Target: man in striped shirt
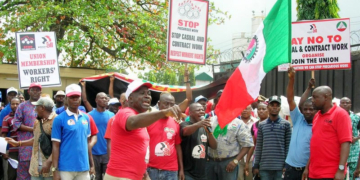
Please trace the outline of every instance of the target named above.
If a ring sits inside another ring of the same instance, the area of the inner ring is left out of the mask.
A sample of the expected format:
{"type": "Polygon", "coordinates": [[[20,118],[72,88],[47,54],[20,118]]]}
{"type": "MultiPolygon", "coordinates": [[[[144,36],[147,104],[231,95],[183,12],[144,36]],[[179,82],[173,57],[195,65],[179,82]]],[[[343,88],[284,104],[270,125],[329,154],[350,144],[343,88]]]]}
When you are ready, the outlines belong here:
{"type": "Polygon", "coordinates": [[[269,98],[268,112],[269,110],[269,118],[260,123],[258,129],[258,135],[256,145],[255,162],[253,167],[254,171],[254,175],[260,174],[261,180],[282,180],[282,176],[285,169],[285,161],[289,148],[292,130],[289,122],[281,118],[279,115],[281,104],[281,98],[277,96],[273,96],[269,98]]]}
{"type": "MultiPolygon", "coordinates": [[[[2,137],[7,137],[7,136],[10,131],[10,137],[14,139],[15,140],[17,140],[17,132],[13,127],[12,120],[14,119],[14,115],[16,110],[20,103],[20,102],[19,98],[16,97],[12,99],[11,100],[9,104],[10,104],[11,111],[9,115],[5,116],[2,123],[2,130],[1,128],[2,137]]],[[[7,158],[11,158],[17,160],[18,160],[18,154],[19,148],[10,145],[8,153],[2,155],[5,160],[9,159],[7,158]]],[[[8,165],[7,174],[8,175],[7,179],[10,180],[15,180],[17,176],[17,170],[10,165],[8,165]]]]}

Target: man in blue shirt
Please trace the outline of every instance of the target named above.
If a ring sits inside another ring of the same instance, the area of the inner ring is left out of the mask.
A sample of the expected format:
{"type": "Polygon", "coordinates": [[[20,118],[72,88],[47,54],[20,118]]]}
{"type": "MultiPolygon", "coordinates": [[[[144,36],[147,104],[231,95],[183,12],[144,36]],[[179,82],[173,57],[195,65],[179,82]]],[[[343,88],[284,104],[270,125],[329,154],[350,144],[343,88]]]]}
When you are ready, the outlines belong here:
{"type": "Polygon", "coordinates": [[[106,110],[106,108],[108,104],[108,99],[106,94],[102,92],[101,92],[97,94],[95,101],[97,105],[98,106],[88,113],[92,116],[99,131],[98,136],[97,142],[92,149],[92,152],[94,161],[96,176],[96,180],[102,180],[103,178],[103,174],[105,174],[107,166],[109,159],[107,152],[107,143],[105,138],[104,137],[109,119],[114,116],[114,113],[113,113],[108,110],[106,110]]]}
{"type": "Polygon", "coordinates": [[[18,90],[13,87],[11,87],[7,89],[7,101],[8,103],[2,111],[1,109],[0,116],[0,127],[2,126],[2,122],[4,117],[8,115],[12,111],[10,105],[11,99],[12,99],[17,96],[18,92],[18,90]]]}
{"type": "Polygon", "coordinates": [[[299,106],[301,110],[298,108],[294,100],[294,87],[295,71],[293,67],[290,67],[288,71],[289,81],[287,88],[287,98],[290,110],[290,115],[292,120],[293,126],[293,132],[291,138],[289,150],[288,155],[285,162],[286,171],[284,176],[284,180],[302,180],[302,175],[306,167],[310,154],[310,141],[312,134],[312,124],[313,118],[316,112],[312,104],[311,100],[307,98],[314,84],[315,84],[313,79],[310,80],[309,85],[305,92],[303,94],[300,101],[299,106]]]}
{"type": "Polygon", "coordinates": [[[52,160],[53,166],[52,170],[54,175],[52,179],[56,180],[63,179],[69,180],[80,179],[90,179],[89,169],[92,175],[94,172],[94,168],[91,156],[91,151],[89,148],[90,126],[90,121],[89,116],[79,111],[78,108],[81,102],[81,89],[79,85],[75,84],[72,84],[66,87],[66,100],[68,104],[68,108],[54,119],[52,130],[52,136],[51,138],[53,143],[52,156],[52,160]],[[90,167],[88,166],[90,161],[90,167]]]}

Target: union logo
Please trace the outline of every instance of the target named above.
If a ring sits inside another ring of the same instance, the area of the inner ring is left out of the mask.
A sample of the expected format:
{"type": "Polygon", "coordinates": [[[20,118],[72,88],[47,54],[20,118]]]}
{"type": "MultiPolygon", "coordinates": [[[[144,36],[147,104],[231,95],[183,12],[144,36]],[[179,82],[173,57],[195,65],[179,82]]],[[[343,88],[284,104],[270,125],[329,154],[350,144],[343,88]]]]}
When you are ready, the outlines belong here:
{"type": "Polygon", "coordinates": [[[243,53],[242,52],[243,58],[243,59],[245,62],[246,63],[250,63],[251,61],[255,56],[258,50],[258,37],[255,35],[252,39],[247,49],[245,54],[243,53]]]}

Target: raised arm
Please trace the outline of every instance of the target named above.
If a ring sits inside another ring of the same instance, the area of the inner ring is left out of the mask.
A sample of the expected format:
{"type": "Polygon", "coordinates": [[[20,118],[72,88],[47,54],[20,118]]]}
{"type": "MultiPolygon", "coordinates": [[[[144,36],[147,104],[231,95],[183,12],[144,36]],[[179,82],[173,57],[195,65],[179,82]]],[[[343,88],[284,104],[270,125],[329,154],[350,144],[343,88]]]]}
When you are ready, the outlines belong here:
{"type": "Polygon", "coordinates": [[[289,105],[290,111],[293,111],[295,109],[296,105],[295,101],[294,100],[294,86],[295,76],[295,72],[294,68],[290,65],[289,69],[288,70],[288,74],[289,80],[287,88],[287,100],[289,105]]]}
{"type": "Polygon", "coordinates": [[[302,95],[299,103],[299,107],[303,107],[302,106],[306,100],[308,98],[311,91],[311,89],[315,87],[315,79],[313,78],[312,77],[309,81],[309,83],[307,88],[303,94],[302,95]]]}
{"type": "Polygon", "coordinates": [[[110,81],[109,88],[108,92],[110,97],[113,98],[114,98],[114,93],[113,89],[114,85],[114,81],[115,77],[114,76],[110,76],[110,81]]]}
{"type": "Polygon", "coordinates": [[[190,104],[191,101],[192,103],[192,95],[191,84],[189,78],[189,73],[187,67],[188,66],[185,66],[184,79],[184,80],[186,87],[186,98],[188,99],[188,103],[187,106],[191,105],[190,104]]]}
{"type": "Polygon", "coordinates": [[[93,109],[90,103],[88,102],[86,92],[86,83],[87,82],[83,81],[81,82],[80,82],[82,86],[82,90],[81,95],[82,97],[81,98],[88,112],[92,111],[93,109]]]}
{"type": "Polygon", "coordinates": [[[164,118],[164,117],[175,116],[176,119],[180,119],[181,117],[181,110],[179,106],[177,105],[174,106],[167,109],[153,112],[147,113],[142,113],[132,116],[129,117],[126,122],[126,129],[130,131],[130,130],[134,130],[140,128],[146,127],[152,124],[158,120],[164,118]]]}

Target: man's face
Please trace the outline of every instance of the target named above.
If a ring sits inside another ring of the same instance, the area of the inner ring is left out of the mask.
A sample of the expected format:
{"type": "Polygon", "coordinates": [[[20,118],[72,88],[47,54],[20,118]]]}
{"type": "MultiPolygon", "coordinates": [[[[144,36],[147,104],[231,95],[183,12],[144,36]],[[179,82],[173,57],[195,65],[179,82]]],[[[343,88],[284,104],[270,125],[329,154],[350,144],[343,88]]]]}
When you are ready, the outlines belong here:
{"type": "Polygon", "coordinates": [[[257,111],[259,118],[263,120],[268,118],[269,114],[269,112],[267,106],[264,104],[259,104],[257,108],[257,111]]]}
{"type": "Polygon", "coordinates": [[[199,100],[197,103],[201,104],[203,107],[205,112],[206,109],[207,103],[207,101],[206,100],[199,100]]]}
{"type": "Polygon", "coordinates": [[[318,91],[313,91],[312,96],[312,102],[313,106],[316,110],[320,110],[324,107],[326,100],[325,95],[322,94],[318,91]]]}
{"type": "Polygon", "coordinates": [[[279,114],[281,107],[280,103],[276,102],[271,102],[268,106],[268,110],[270,115],[273,116],[277,116],[279,114]]]}
{"type": "Polygon", "coordinates": [[[196,121],[196,122],[200,121],[202,115],[203,117],[205,114],[204,108],[201,104],[197,103],[195,107],[191,109],[189,109],[189,113],[190,117],[196,121]]]}
{"type": "Polygon", "coordinates": [[[313,120],[313,118],[317,111],[314,108],[312,103],[310,102],[306,102],[308,103],[304,103],[302,108],[302,112],[304,116],[305,119],[308,120],[313,120]]]}
{"type": "Polygon", "coordinates": [[[15,96],[16,98],[17,93],[15,92],[9,92],[7,95],[8,100],[7,98],[8,102],[12,102],[11,101],[15,96]]]}
{"type": "Polygon", "coordinates": [[[67,97],[68,104],[68,108],[74,109],[78,109],[78,107],[79,107],[81,103],[81,99],[79,95],[75,95],[67,97]]]}
{"type": "Polygon", "coordinates": [[[20,100],[18,99],[12,99],[11,102],[10,106],[12,111],[15,112],[17,108],[20,103],[20,100]]]}
{"type": "Polygon", "coordinates": [[[109,111],[114,113],[115,115],[118,111],[120,106],[119,104],[113,104],[109,105],[109,111]]]}
{"type": "Polygon", "coordinates": [[[38,117],[41,118],[43,118],[44,107],[42,106],[37,105],[35,108],[35,112],[36,112],[38,117]]]}
{"type": "Polygon", "coordinates": [[[250,118],[252,110],[251,104],[250,106],[247,107],[247,108],[243,110],[241,114],[241,118],[247,119],[250,118]]]}
{"type": "Polygon", "coordinates": [[[38,87],[33,87],[29,89],[30,100],[31,99],[33,101],[37,101],[40,97],[41,93],[41,89],[38,87]]]}
{"type": "Polygon", "coordinates": [[[108,104],[108,100],[109,100],[105,93],[99,93],[97,96],[95,102],[96,100],[96,103],[99,107],[106,108],[108,104]]]}
{"type": "Polygon", "coordinates": [[[122,93],[120,96],[119,102],[120,102],[123,108],[127,107],[128,106],[125,93],[122,93]]]}
{"type": "Polygon", "coordinates": [[[63,103],[64,101],[65,96],[63,95],[57,95],[55,99],[55,102],[59,102],[63,103]]]}
{"type": "Polygon", "coordinates": [[[18,95],[19,100],[20,98],[20,103],[24,102],[25,100],[24,96],[22,95],[18,95]]]}
{"type": "Polygon", "coordinates": [[[352,103],[351,105],[351,100],[349,99],[341,99],[340,102],[340,107],[349,112],[351,109],[352,103]]]}
{"type": "Polygon", "coordinates": [[[175,105],[175,100],[173,96],[169,95],[163,95],[162,99],[161,97],[158,103],[159,109],[160,110],[167,109],[175,105]]]}
{"type": "Polygon", "coordinates": [[[129,105],[133,107],[132,108],[136,109],[139,113],[147,111],[150,107],[151,101],[152,100],[151,93],[148,88],[149,87],[143,86],[136,91],[132,93],[131,94],[129,97],[129,105]]]}

